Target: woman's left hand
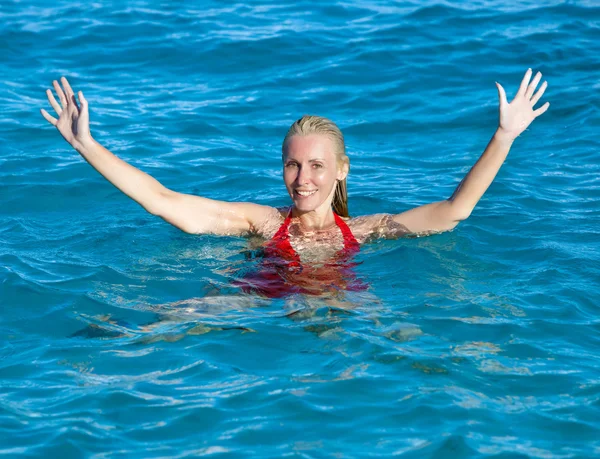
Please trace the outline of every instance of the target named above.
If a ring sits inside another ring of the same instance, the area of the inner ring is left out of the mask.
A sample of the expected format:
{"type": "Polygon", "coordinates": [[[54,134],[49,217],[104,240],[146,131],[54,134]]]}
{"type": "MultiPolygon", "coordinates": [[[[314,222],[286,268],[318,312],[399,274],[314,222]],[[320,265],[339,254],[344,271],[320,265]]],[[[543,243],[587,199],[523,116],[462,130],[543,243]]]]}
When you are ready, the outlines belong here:
{"type": "Polygon", "coordinates": [[[522,133],[531,123],[536,118],[544,113],[549,107],[549,102],[547,102],[539,108],[534,110],[535,105],[543,95],[547,87],[547,83],[545,80],[535,95],[534,93],[543,75],[539,71],[531,82],[532,70],[528,69],[523,79],[516,95],[512,101],[508,103],[504,89],[499,83],[496,83],[498,90],[500,102],[499,110],[500,116],[498,131],[504,137],[512,141],[522,133]]]}

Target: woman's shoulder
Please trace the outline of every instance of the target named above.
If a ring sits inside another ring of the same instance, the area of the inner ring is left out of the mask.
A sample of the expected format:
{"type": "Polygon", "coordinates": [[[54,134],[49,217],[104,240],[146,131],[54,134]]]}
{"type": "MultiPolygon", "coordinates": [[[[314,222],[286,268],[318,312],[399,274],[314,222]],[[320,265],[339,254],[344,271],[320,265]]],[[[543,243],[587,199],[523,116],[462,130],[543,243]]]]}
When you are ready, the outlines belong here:
{"type": "Polygon", "coordinates": [[[257,210],[257,212],[255,220],[252,226],[252,234],[267,239],[272,238],[284,222],[289,212],[289,207],[282,207],[260,206],[262,208],[257,210]]]}
{"type": "Polygon", "coordinates": [[[409,235],[411,232],[403,225],[398,223],[393,220],[393,215],[389,214],[373,214],[345,219],[346,223],[351,230],[355,238],[361,243],[369,242],[376,239],[383,238],[388,238],[393,239],[409,235]]]}
{"type": "Polygon", "coordinates": [[[361,243],[367,242],[370,238],[373,228],[376,224],[376,215],[369,215],[365,216],[351,217],[346,218],[342,218],[347,225],[358,242],[361,243]]]}

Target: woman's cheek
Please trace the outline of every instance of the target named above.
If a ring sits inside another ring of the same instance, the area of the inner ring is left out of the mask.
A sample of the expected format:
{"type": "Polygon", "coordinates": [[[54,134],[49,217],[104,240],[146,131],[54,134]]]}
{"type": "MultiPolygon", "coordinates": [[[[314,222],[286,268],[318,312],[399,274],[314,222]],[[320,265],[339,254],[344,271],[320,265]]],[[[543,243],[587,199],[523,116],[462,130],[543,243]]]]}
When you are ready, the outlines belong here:
{"type": "Polygon", "coordinates": [[[322,182],[326,181],[327,177],[327,172],[323,169],[319,169],[314,176],[315,178],[315,180],[322,182]]]}
{"type": "Polygon", "coordinates": [[[294,174],[292,173],[288,170],[284,170],[283,176],[285,184],[292,184],[295,178],[294,174]]]}

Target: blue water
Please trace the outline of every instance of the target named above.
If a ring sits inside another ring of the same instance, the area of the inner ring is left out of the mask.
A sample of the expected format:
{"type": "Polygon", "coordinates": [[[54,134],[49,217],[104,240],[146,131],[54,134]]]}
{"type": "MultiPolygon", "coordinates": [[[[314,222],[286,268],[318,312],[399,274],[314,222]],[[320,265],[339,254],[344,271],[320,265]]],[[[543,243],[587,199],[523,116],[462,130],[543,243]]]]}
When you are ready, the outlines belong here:
{"type": "Polygon", "coordinates": [[[565,458],[600,456],[600,214],[599,105],[600,5],[596,1],[342,2],[142,2],[5,1],[0,5],[0,203],[0,455],[56,457],[374,457],[504,457],[565,458]],[[305,112],[330,117],[344,129],[351,161],[350,213],[398,212],[447,197],[483,151],[497,124],[497,80],[512,97],[527,67],[544,72],[550,109],[518,139],[500,173],[469,219],[447,234],[368,244],[357,258],[356,275],[371,286],[367,292],[347,292],[344,310],[333,308],[323,299],[302,297],[274,300],[244,295],[231,287],[238,273],[255,267],[245,239],[186,235],[147,213],[101,178],[39,114],[52,79],[65,75],[90,101],[93,136],[119,156],[175,190],[228,201],[251,201],[280,207],[288,202],[280,171],[280,144],[288,126],[305,112]]]}

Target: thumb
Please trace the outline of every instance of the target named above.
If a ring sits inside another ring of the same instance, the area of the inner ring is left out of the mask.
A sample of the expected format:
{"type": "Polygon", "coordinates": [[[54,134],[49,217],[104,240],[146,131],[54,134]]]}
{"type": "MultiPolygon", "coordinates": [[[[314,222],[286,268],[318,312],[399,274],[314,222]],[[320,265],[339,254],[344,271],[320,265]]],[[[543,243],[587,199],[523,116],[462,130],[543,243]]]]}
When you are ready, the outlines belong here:
{"type": "Polygon", "coordinates": [[[81,108],[87,110],[87,101],[84,96],[82,91],[79,91],[78,93],[78,97],[81,108]]]}
{"type": "Polygon", "coordinates": [[[498,92],[500,104],[500,108],[501,107],[505,105],[508,104],[505,91],[503,87],[497,82],[494,84],[496,84],[498,92]]]}
{"type": "Polygon", "coordinates": [[[78,93],[78,97],[80,104],[79,115],[77,125],[78,130],[81,134],[90,135],[89,120],[88,103],[83,94],[81,90],[78,93]]]}
{"type": "MultiPolygon", "coordinates": [[[[78,91],[78,97],[80,104],[79,112],[79,116],[80,120],[86,124],[90,123],[89,122],[89,119],[88,102],[85,98],[82,91],[78,91]]],[[[86,129],[89,130],[89,127],[86,129]]]]}

